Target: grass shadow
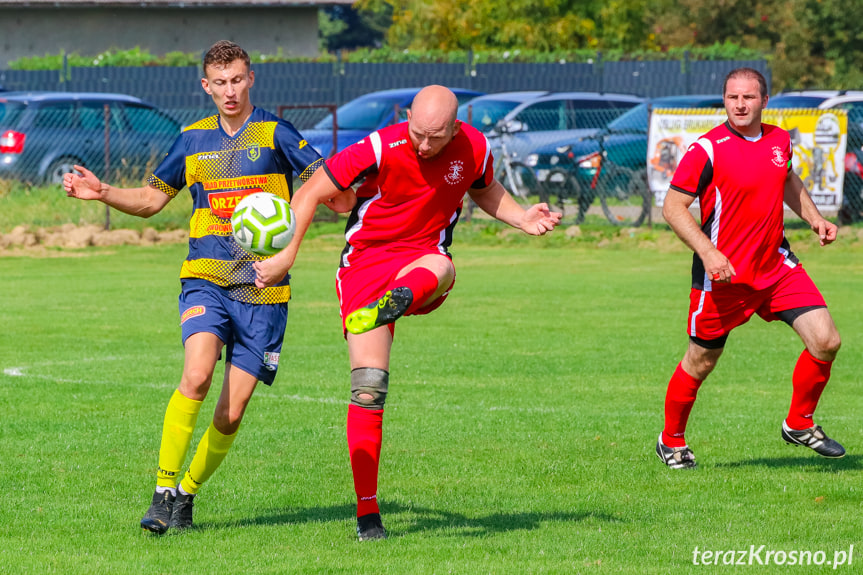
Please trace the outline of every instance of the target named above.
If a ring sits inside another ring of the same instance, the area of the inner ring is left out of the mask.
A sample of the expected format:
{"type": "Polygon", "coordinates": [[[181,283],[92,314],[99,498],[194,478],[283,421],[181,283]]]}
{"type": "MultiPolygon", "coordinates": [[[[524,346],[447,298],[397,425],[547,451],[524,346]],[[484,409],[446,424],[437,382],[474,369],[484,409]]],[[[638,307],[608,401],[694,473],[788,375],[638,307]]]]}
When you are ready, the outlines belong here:
{"type": "MultiPolygon", "coordinates": [[[[589,512],[497,512],[480,516],[470,516],[465,514],[396,503],[385,503],[382,510],[386,526],[392,523],[408,523],[407,527],[399,527],[392,535],[445,531],[454,532],[462,536],[484,536],[502,532],[537,529],[545,522],[579,522],[593,519],[605,522],[620,522],[620,518],[605,513],[589,512]]],[[[257,525],[275,525],[349,521],[355,519],[355,506],[350,504],[283,510],[273,510],[268,513],[247,519],[196,523],[196,530],[220,530],[257,525]]]]}
{"type": "Polygon", "coordinates": [[[863,455],[846,455],[845,457],[836,459],[825,458],[814,456],[784,457],[756,458],[724,463],[716,463],[714,467],[721,468],[765,467],[772,468],[793,468],[799,470],[825,472],[831,472],[863,469],[863,455]]]}

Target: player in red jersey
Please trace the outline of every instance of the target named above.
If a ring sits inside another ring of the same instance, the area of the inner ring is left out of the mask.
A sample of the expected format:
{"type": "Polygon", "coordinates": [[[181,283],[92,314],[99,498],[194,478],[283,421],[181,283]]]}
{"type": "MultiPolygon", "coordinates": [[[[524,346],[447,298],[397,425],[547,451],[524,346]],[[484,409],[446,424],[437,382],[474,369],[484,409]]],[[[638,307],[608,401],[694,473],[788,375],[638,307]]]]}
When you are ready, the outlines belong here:
{"type": "Polygon", "coordinates": [[[688,329],[690,340],[688,349],[669,382],[665,403],[665,426],[656,445],[656,453],[669,468],[695,468],[695,458],[684,438],[687,421],[701,383],[714,369],[730,332],[756,313],[766,321],[783,320],[797,332],[805,346],[792,375],[793,391],[790,409],[781,429],[781,437],[790,444],[808,446],[824,457],[842,457],[846,451],[811,420],[840,345],[840,336],[821,295],[792,252],[784,236],[783,201],[819,235],[822,247],[836,240],[837,227],[822,216],[795,172],[791,169],[792,149],[788,131],[761,122],[762,111],[768,100],[766,81],[758,71],[739,67],[726,77],[723,92],[728,120],[692,144],[678,166],[663,208],[663,215],[677,235],[694,251],[688,329]],[[700,201],[701,227],[688,210],[696,197],[700,201]]]}
{"type": "Polygon", "coordinates": [[[346,241],[337,276],[337,289],[351,366],[351,399],[347,421],[347,435],[357,500],[357,532],[360,540],[386,538],[377,500],[378,466],[381,446],[383,409],[388,389],[390,353],[396,320],[405,315],[428,313],[441,305],[455,282],[455,270],[448,249],[466,191],[479,207],[492,216],[531,235],[543,235],[558,225],[561,215],[550,211],[545,203],[522,209],[493,177],[493,159],[486,138],[474,128],[456,121],[457,101],[452,92],[441,86],[428,86],[416,95],[406,123],[384,128],[336,155],[298,191],[292,203],[296,218],[295,240],[277,256],[256,264],[258,286],[272,285],[285,275],[293,263],[302,238],[311,221],[317,204],[328,201],[364,178],[356,193],[358,201],[347,223],[346,241]]]}

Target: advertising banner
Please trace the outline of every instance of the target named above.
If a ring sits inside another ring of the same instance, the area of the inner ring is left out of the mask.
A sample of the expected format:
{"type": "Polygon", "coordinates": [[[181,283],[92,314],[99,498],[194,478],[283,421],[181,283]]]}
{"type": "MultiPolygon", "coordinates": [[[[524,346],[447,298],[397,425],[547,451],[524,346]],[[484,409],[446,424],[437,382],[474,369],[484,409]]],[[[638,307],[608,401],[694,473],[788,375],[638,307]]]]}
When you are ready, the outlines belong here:
{"type": "MultiPolygon", "coordinates": [[[[793,169],[800,177],[817,206],[836,210],[841,206],[844,172],[844,163],[847,135],[847,114],[844,110],[794,109],[765,109],[762,118],[763,123],[776,125],[790,132],[793,149],[793,169]]],[[[725,112],[713,109],[653,109],[648,134],[647,160],[648,184],[658,206],[662,205],[674,172],[680,159],[690,145],[701,136],[727,119],[725,112]]]]}

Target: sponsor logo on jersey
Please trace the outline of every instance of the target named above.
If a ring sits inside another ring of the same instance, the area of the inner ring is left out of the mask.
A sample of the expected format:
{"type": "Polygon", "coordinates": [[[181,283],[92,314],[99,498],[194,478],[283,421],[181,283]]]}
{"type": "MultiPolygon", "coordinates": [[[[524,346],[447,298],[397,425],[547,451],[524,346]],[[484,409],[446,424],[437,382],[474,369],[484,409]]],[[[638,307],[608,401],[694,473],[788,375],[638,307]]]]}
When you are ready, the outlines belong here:
{"type": "Polygon", "coordinates": [[[265,368],[270,371],[274,371],[277,369],[280,357],[280,353],[276,352],[264,352],[264,362],[265,368]]]}
{"type": "Polygon", "coordinates": [[[446,182],[453,186],[463,180],[464,176],[464,165],[462,161],[458,160],[453,160],[450,165],[447,173],[444,177],[446,182]]]}
{"type": "Polygon", "coordinates": [[[301,139],[298,145],[298,149],[302,149],[307,145],[308,145],[307,141],[305,139],[301,139]]]}
{"type": "Polygon", "coordinates": [[[388,144],[389,148],[394,148],[407,143],[407,139],[402,139],[397,141],[388,144]]]}
{"type": "Polygon", "coordinates": [[[261,192],[262,188],[248,188],[244,189],[212,193],[208,194],[208,200],[211,211],[214,215],[223,218],[230,218],[236,206],[244,197],[254,193],[261,192]]]}
{"type": "Polygon", "coordinates": [[[784,156],[782,148],[778,146],[774,146],[771,150],[772,154],[772,163],[778,167],[787,167],[787,162],[784,156]]]}
{"type": "Polygon", "coordinates": [[[268,183],[268,176],[263,175],[257,176],[248,176],[235,178],[216,180],[203,181],[202,183],[204,190],[209,191],[221,189],[262,186],[268,183]]]}
{"type": "Polygon", "coordinates": [[[219,159],[219,155],[216,153],[202,153],[197,156],[198,160],[214,160],[219,159]]]}
{"type": "Polygon", "coordinates": [[[730,140],[730,136],[726,136],[716,141],[717,144],[723,143],[724,142],[730,140]]]}
{"type": "Polygon", "coordinates": [[[187,309],[181,316],[180,322],[182,326],[182,324],[189,319],[200,316],[205,314],[206,310],[205,306],[197,306],[193,306],[187,309]]]}
{"type": "Polygon", "coordinates": [[[260,158],[260,146],[257,144],[252,144],[247,149],[247,157],[253,162],[260,158]]]}

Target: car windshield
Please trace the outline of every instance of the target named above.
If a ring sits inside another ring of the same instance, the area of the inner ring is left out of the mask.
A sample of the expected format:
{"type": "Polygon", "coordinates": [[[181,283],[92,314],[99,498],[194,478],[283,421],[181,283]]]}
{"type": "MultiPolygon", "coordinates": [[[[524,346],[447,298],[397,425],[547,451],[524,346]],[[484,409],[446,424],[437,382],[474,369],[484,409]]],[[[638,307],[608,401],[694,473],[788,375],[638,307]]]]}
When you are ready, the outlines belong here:
{"type": "Polygon", "coordinates": [[[768,108],[780,109],[797,108],[816,108],[827,98],[816,96],[788,96],[779,95],[774,98],[768,99],[768,108]]]}
{"type": "Polygon", "coordinates": [[[17,123],[18,119],[25,107],[24,103],[5,101],[0,100],[0,126],[9,127],[14,127],[17,123]]]}
{"type": "Polygon", "coordinates": [[[607,129],[613,132],[620,132],[637,131],[646,132],[648,123],[648,104],[643,102],[635,106],[608,124],[607,129]]]}
{"type": "MultiPolygon", "coordinates": [[[[351,101],[337,109],[338,126],[339,130],[361,130],[371,132],[377,129],[386,116],[394,110],[395,106],[399,104],[405,98],[396,96],[387,98],[369,98],[351,101]]],[[[333,115],[329,114],[315,125],[315,129],[322,129],[327,130],[332,129],[333,115]]]]}
{"type": "Polygon", "coordinates": [[[473,103],[469,102],[460,106],[457,115],[458,119],[471,125],[483,131],[489,130],[510,111],[518,105],[518,102],[495,100],[486,100],[473,103]]]}

